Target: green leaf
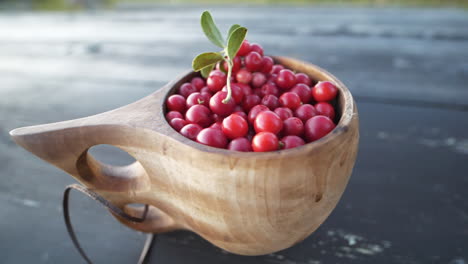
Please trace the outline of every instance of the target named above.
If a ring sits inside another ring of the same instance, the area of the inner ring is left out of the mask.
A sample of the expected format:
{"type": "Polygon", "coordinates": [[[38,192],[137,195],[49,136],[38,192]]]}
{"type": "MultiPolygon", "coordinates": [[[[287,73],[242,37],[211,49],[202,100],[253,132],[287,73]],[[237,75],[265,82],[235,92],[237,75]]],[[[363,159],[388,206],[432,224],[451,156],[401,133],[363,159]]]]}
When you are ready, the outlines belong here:
{"type": "Polygon", "coordinates": [[[214,52],[208,52],[200,54],[199,55],[195,57],[192,63],[192,67],[194,71],[199,71],[204,68],[208,66],[213,65],[220,61],[224,59],[222,55],[220,53],[214,52]]]}
{"type": "Polygon", "coordinates": [[[217,46],[221,48],[224,48],[224,41],[222,36],[219,30],[215,24],[213,19],[211,15],[208,11],[206,11],[202,13],[201,20],[201,26],[205,34],[210,41],[217,46]]]}
{"type": "Polygon", "coordinates": [[[209,74],[213,69],[215,65],[216,64],[211,64],[213,65],[210,65],[201,69],[201,74],[204,78],[208,78],[209,74]]]}
{"type": "Polygon", "coordinates": [[[228,36],[227,34],[228,38],[229,38],[233,31],[234,32],[237,28],[241,27],[240,25],[236,24],[235,24],[231,26],[228,32],[228,36]]]}
{"type": "Polygon", "coordinates": [[[244,27],[240,27],[236,29],[230,34],[228,41],[227,50],[228,57],[232,60],[234,58],[238,51],[247,33],[247,29],[244,27]]]}

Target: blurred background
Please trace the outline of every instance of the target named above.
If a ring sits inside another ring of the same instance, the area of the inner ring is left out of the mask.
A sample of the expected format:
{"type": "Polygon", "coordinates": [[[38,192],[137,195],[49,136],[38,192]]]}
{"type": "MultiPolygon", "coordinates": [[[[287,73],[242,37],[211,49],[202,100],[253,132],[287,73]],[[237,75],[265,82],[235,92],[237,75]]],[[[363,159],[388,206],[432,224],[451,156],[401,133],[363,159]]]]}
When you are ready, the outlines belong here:
{"type": "MultiPolygon", "coordinates": [[[[190,68],[194,56],[214,48],[204,36],[199,25],[199,17],[204,10],[210,10],[222,31],[226,32],[231,24],[237,23],[247,27],[249,41],[261,44],[267,54],[290,56],[319,65],[334,74],[350,88],[359,108],[361,127],[360,149],[355,169],[344,196],[333,213],[317,231],[303,242],[287,250],[260,257],[244,257],[232,255],[214,247],[195,234],[182,232],[160,235],[152,252],[150,263],[273,263],[296,264],[347,263],[435,263],[468,264],[468,52],[468,0],[373,0],[294,0],[206,1],[182,0],[163,1],[149,0],[134,1],[112,0],[32,0],[16,1],[0,0],[0,263],[83,263],[68,237],[62,218],[61,197],[64,186],[75,182],[70,176],[38,159],[13,143],[7,133],[14,128],[83,117],[116,108],[148,95],[190,68]]],[[[96,263],[135,263],[144,241],[144,235],[121,226],[98,204],[78,194],[71,194],[72,218],[84,248],[96,263]]],[[[130,164],[132,158],[112,147],[93,147],[92,152],[99,160],[116,165],[130,164]]]]}

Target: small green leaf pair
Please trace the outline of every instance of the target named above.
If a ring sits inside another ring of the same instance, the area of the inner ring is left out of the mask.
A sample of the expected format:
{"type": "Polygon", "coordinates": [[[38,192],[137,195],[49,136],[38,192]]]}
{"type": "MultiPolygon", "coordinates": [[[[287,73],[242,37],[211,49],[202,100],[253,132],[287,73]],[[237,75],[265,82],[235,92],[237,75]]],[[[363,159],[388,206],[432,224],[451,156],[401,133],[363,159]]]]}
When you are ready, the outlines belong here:
{"type": "MultiPolygon", "coordinates": [[[[205,34],[210,41],[217,46],[223,49],[221,52],[207,52],[196,56],[192,63],[193,71],[201,71],[202,76],[206,78],[216,64],[221,61],[226,60],[228,65],[232,65],[232,61],[242,44],[247,33],[247,29],[237,24],[231,26],[228,32],[227,45],[225,42],[209,11],[204,11],[201,17],[201,26],[205,34]]],[[[228,70],[228,74],[230,77],[230,70],[228,70]]]]}

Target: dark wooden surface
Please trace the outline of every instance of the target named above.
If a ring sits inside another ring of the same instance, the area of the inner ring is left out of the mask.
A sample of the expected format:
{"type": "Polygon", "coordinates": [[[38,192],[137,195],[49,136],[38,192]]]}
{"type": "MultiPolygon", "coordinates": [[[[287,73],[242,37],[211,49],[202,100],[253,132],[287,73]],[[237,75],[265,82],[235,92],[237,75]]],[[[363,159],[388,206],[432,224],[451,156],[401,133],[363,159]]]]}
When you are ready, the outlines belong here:
{"type": "MultiPolygon", "coordinates": [[[[287,264],[352,263],[439,263],[464,264],[468,262],[468,37],[468,13],[462,10],[444,9],[291,8],[285,7],[239,8],[217,7],[210,9],[221,26],[227,30],[230,23],[239,23],[249,27],[249,40],[261,43],[270,54],[292,56],[317,64],[329,70],[346,83],[356,97],[361,117],[361,140],[358,160],[349,185],[337,208],[317,232],[293,248],[267,256],[255,257],[235,256],[219,250],[192,233],[178,232],[159,236],[150,263],[283,263],[287,264]]],[[[0,263],[83,263],[67,236],[61,213],[61,195],[65,185],[75,182],[68,175],[41,161],[17,146],[9,139],[8,131],[16,127],[70,119],[94,114],[132,102],[150,93],[188,68],[194,54],[214,49],[202,35],[197,21],[203,7],[176,8],[159,7],[153,8],[68,14],[1,13],[0,20],[0,263]]],[[[118,224],[103,208],[78,194],[72,193],[72,217],[82,243],[95,263],[135,263],[145,237],[118,224]]],[[[93,151],[101,160],[116,164],[126,164],[129,158],[108,148],[97,148],[93,151]]]]}

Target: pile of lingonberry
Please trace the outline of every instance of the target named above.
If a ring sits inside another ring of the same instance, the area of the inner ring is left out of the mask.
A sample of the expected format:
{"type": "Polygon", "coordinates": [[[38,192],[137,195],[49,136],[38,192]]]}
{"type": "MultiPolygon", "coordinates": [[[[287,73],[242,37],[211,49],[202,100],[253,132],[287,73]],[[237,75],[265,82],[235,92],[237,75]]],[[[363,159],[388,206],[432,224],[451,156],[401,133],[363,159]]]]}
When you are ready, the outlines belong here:
{"type": "Polygon", "coordinates": [[[272,151],[297,147],[321,138],[334,129],[335,109],[331,103],[337,95],[338,89],[330,82],[317,82],[314,87],[310,78],[305,73],[295,73],[279,64],[275,64],[272,58],[264,55],[263,49],[260,45],[244,40],[236,56],[233,60],[231,84],[232,98],[227,102],[222,101],[227,97],[227,67],[226,62],[220,62],[209,74],[208,78],[194,77],[191,81],[181,85],[177,93],[167,97],[166,105],[168,110],[166,117],[172,127],[187,138],[208,146],[238,151],[252,151],[259,152],[272,151]]]}

